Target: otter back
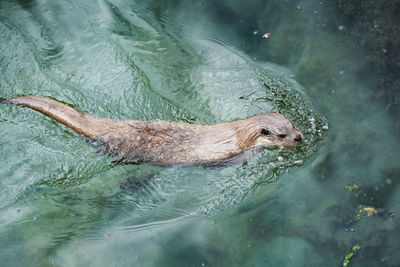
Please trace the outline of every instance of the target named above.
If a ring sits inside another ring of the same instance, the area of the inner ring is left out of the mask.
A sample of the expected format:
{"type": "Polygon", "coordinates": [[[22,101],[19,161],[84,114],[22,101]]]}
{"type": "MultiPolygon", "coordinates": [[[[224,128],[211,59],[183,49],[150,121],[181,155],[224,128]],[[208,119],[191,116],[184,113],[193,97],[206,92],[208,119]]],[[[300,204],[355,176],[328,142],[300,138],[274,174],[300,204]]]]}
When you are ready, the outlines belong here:
{"type": "Polygon", "coordinates": [[[133,120],[127,121],[121,121],[94,117],[80,112],[66,105],[50,99],[31,96],[24,96],[7,100],[2,103],[14,104],[28,107],[48,115],[76,132],[96,141],[103,149],[108,154],[121,157],[120,162],[133,163],[137,164],[144,162],[154,165],[167,166],[191,166],[195,165],[212,166],[237,164],[246,161],[266,147],[277,147],[281,148],[297,146],[303,138],[301,131],[295,127],[293,123],[282,114],[276,113],[265,113],[247,119],[213,125],[194,125],[183,123],[161,121],[149,122],[133,120]]]}

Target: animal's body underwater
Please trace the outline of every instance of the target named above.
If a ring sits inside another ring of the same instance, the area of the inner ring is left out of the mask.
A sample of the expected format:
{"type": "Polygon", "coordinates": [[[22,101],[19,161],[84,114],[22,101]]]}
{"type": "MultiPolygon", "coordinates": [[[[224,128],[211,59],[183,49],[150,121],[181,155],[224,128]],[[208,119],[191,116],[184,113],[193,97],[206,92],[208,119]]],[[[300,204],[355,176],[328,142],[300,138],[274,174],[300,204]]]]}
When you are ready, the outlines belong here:
{"type": "Polygon", "coordinates": [[[24,96],[6,100],[1,103],[25,106],[43,113],[51,117],[75,131],[99,143],[107,154],[121,157],[121,162],[146,163],[153,165],[174,167],[193,166],[200,166],[209,167],[236,164],[245,162],[266,147],[276,147],[281,148],[294,147],[301,143],[303,136],[302,132],[294,126],[294,124],[283,115],[278,113],[271,113],[261,114],[247,119],[212,125],[195,125],[183,123],[160,121],[149,122],[136,120],[122,121],[94,117],[90,115],[81,113],[75,109],[59,102],[46,98],[30,96],[24,96]]]}

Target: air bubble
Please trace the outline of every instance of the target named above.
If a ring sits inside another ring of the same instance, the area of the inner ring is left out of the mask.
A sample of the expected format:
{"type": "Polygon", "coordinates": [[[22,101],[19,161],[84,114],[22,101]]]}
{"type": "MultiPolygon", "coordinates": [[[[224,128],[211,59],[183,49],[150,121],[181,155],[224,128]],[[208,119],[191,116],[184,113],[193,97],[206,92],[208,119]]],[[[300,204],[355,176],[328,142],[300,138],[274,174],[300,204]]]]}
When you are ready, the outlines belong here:
{"type": "Polygon", "coordinates": [[[293,162],[294,164],[299,165],[303,164],[303,160],[297,160],[293,162]]]}

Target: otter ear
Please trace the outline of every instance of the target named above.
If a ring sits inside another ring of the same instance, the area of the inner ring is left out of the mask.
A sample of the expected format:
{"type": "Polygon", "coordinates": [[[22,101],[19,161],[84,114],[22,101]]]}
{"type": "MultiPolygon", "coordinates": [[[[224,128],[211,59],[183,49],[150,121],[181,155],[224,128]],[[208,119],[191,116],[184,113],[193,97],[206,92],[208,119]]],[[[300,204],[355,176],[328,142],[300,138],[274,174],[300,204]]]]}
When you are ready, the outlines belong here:
{"type": "Polygon", "coordinates": [[[270,135],[270,131],[266,129],[261,129],[261,133],[260,131],[261,135],[265,136],[269,136],[270,135]]]}

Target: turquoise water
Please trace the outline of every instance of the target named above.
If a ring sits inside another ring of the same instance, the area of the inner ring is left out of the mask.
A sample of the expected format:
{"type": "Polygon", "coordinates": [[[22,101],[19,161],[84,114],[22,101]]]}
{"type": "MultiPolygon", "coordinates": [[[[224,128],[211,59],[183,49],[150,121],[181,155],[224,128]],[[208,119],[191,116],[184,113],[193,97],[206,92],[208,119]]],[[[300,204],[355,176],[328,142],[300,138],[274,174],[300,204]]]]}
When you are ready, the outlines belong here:
{"type": "Polygon", "coordinates": [[[379,75],[371,71],[362,77],[358,74],[367,64],[362,50],[354,44],[357,37],[334,10],[334,5],[321,2],[291,1],[213,2],[89,1],[3,1],[0,5],[0,97],[4,99],[22,95],[46,96],[67,103],[85,113],[114,119],[169,120],[200,124],[210,124],[244,118],[264,112],[283,112],[305,133],[305,142],[294,150],[265,150],[245,166],[235,166],[220,170],[205,170],[201,168],[163,168],[148,166],[120,166],[112,163],[113,159],[98,153],[80,136],[49,118],[33,110],[7,105],[0,105],[0,227],[1,265],[8,266],[340,266],[356,244],[360,246],[351,260],[351,266],[395,266],[400,264],[399,249],[399,150],[397,121],[386,113],[385,106],[377,102],[375,95],[379,85],[379,75]],[[369,207],[378,213],[370,217],[362,210],[369,207]],[[271,31],[271,37],[265,40],[260,36],[271,31]]]}

